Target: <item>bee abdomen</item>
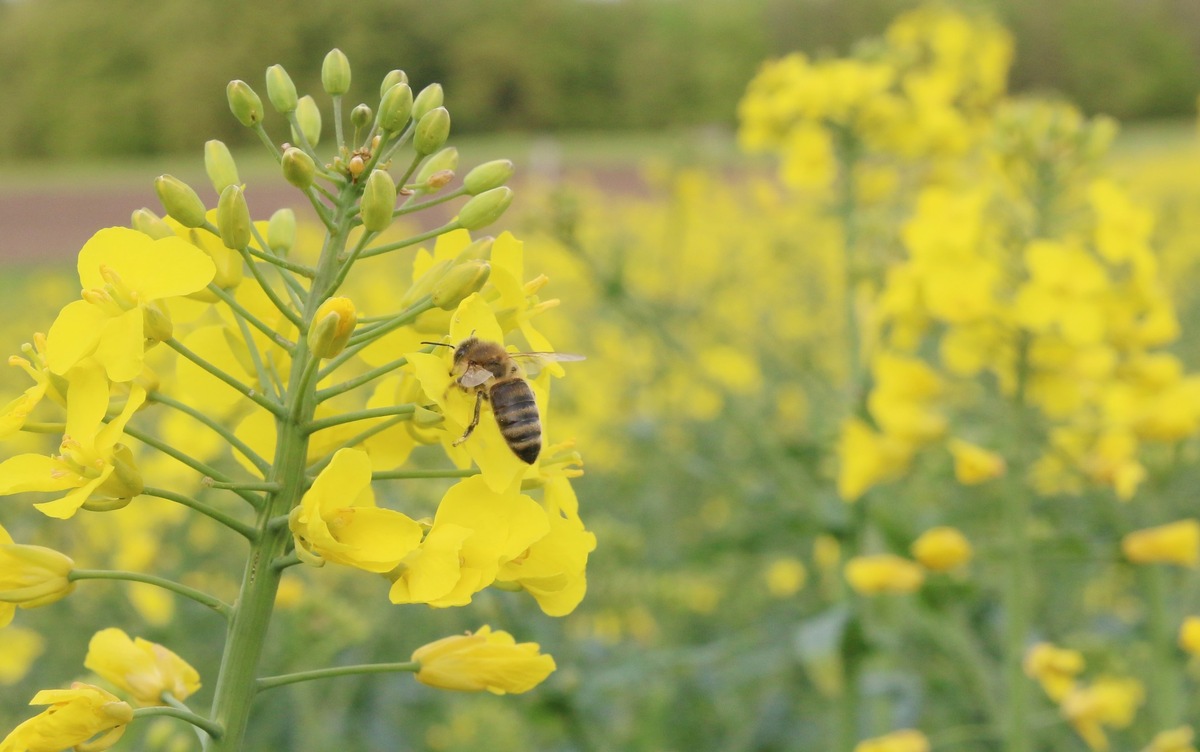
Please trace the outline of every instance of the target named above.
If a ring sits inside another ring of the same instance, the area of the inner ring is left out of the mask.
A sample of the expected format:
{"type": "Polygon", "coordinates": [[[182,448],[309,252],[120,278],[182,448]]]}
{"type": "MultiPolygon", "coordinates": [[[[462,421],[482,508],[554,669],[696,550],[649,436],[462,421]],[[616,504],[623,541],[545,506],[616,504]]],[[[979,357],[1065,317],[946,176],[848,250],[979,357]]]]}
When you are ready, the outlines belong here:
{"type": "Polygon", "coordinates": [[[538,411],[532,390],[524,380],[515,379],[497,383],[490,389],[489,398],[493,406],[493,412],[501,433],[510,448],[522,461],[531,464],[538,458],[541,446],[541,429],[538,411]]]}

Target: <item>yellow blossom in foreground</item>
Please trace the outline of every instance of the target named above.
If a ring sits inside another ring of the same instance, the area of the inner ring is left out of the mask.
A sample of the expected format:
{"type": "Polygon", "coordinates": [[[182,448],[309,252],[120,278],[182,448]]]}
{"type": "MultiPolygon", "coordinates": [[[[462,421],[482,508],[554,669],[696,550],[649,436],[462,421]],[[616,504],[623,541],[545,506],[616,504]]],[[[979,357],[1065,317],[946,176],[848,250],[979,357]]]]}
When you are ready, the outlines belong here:
{"type": "Polygon", "coordinates": [[[450,636],[418,648],[411,659],[421,665],[415,677],[419,681],[432,687],[461,691],[488,691],[495,694],[522,693],[530,690],[546,679],[556,668],[553,657],[540,653],[537,643],[516,643],[511,635],[502,631],[492,632],[486,624],[473,634],[450,636]]]}
{"type": "Polygon", "coordinates": [[[1002,456],[960,439],[950,439],[948,443],[949,450],[954,460],[955,480],[964,485],[976,485],[1004,475],[1007,464],[1002,456]]]}
{"type": "Polygon", "coordinates": [[[889,733],[883,736],[865,740],[857,744],[854,748],[854,752],[929,752],[930,746],[928,739],[921,731],[909,729],[889,733]]]}
{"type": "Polygon", "coordinates": [[[951,570],[969,561],[973,553],[970,543],[960,531],[953,527],[941,526],[926,531],[912,544],[911,551],[914,557],[927,569],[941,572],[951,570]]]}
{"type": "Polygon", "coordinates": [[[1183,621],[1180,627],[1178,641],[1181,648],[1192,656],[1200,656],[1200,616],[1187,616],[1183,621]]]}
{"type": "Polygon", "coordinates": [[[776,597],[783,598],[793,595],[803,587],[807,578],[807,573],[803,564],[799,559],[792,557],[782,557],[772,561],[765,571],[764,576],[769,592],[776,597]]]}
{"type": "Polygon", "coordinates": [[[1142,752],[1197,752],[1193,745],[1194,733],[1190,726],[1181,726],[1176,728],[1163,731],[1157,734],[1148,746],[1144,748],[1142,752]]]}
{"type": "Polygon", "coordinates": [[[68,690],[42,690],[31,700],[30,705],[49,705],[47,709],[19,725],[0,744],[0,752],[57,752],[88,743],[86,748],[91,752],[100,752],[112,746],[123,735],[126,725],[133,719],[133,710],[129,705],[110,693],[92,685],[76,682],[68,690]]]}
{"type": "Polygon", "coordinates": [[[191,665],[164,646],[140,638],[132,639],[122,630],[114,628],[99,631],[91,638],[84,666],[131,695],[137,704],[144,706],[164,705],[163,694],[169,694],[181,702],[200,688],[199,674],[191,665]]]}
{"type": "Polygon", "coordinates": [[[12,622],[16,607],[29,608],[50,604],[64,597],[76,587],[68,578],[74,564],[73,560],[60,552],[38,546],[15,544],[5,529],[0,525],[0,628],[12,622]]]}
{"type": "Polygon", "coordinates": [[[916,563],[892,554],[882,554],[856,557],[846,563],[844,572],[846,579],[854,590],[863,595],[873,595],[885,593],[911,593],[920,588],[924,580],[924,571],[916,563]]]}
{"type": "Polygon", "coordinates": [[[1167,563],[1193,567],[1200,563],[1200,522],[1194,519],[1186,519],[1164,525],[1133,532],[1125,536],[1122,541],[1122,552],[1129,561],[1140,564],[1167,563]]]}
{"type": "Polygon", "coordinates": [[[1127,678],[1101,678],[1089,686],[1075,687],[1062,701],[1060,710],[1092,750],[1106,752],[1110,747],[1104,727],[1125,728],[1133,721],[1137,708],[1144,701],[1144,688],[1138,680],[1127,678]]]}
{"type": "Polygon", "coordinates": [[[1026,675],[1039,681],[1049,698],[1059,703],[1075,686],[1075,678],[1084,668],[1084,658],[1078,651],[1060,648],[1050,643],[1038,643],[1030,648],[1025,657],[1023,665],[1026,675]]]}

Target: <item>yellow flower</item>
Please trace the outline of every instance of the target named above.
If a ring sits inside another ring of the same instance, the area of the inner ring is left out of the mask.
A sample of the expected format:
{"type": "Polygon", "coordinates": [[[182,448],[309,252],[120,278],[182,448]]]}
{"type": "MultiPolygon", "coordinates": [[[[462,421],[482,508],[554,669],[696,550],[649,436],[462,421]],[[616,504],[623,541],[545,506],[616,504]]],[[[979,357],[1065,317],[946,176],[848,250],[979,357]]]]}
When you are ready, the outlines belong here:
{"type": "Polygon", "coordinates": [[[1192,656],[1200,656],[1200,616],[1186,616],[1180,627],[1178,641],[1181,648],[1192,656]]]}
{"type": "Polygon", "coordinates": [[[911,593],[920,588],[924,580],[924,572],[919,565],[901,557],[890,554],[880,554],[855,557],[847,562],[844,569],[846,579],[854,590],[863,595],[874,595],[886,593],[911,593]]]}
{"type": "Polygon", "coordinates": [[[49,396],[60,405],[64,405],[66,385],[63,379],[50,373],[45,363],[46,336],[38,332],[33,338],[33,343],[22,346],[26,357],[14,356],[9,358],[9,364],[21,368],[36,382],[22,394],[0,409],[0,438],[9,437],[23,426],[29,414],[41,401],[45,396],[49,396]]]}
{"type": "Polygon", "coordinates": [[[839,494],[843,500],[853,501],[874,486],[897,478],[906,471],[914,453],[912,445],[899,438],[878,433],[860,419],[850,419],[843,423],[837,447],[839,466],[837,485],[839,494]]]}
{"type": "Polygon", "coordinates": [[[1075,687],[1075,677],[1084,670],[1084,660],[1082,654],[1077,651],[1061,648],[1049,643],[1038,643],[1031,647],[1026,654],[1023,664],[1025,674],[1039,681],[1047,696],[1059,703],[1075,687]]]}
{"type": "Polygon", "coordinates": [[[1104,727],[1125,728],[1132,722],[1138,706],[1144,701],[1144,689],[1139,681],[1128,678],[1100,678],[1089,686],[1080,686],[1071,690],[1061,702],[1060,710],[1091,749],[1097,752],[1106,752],[1110,747],[1104,727]]]}
{"type": "Polygon", "coordinates": [[[133,718],[133,710],[129,705],[110,693],[92,685],[76,682],[67,690],[42,690],[31,700],[30,705],[49,705],[48,709],[19,725],[0,744],[0,752],[59,752],[87,742],[87,750],[94,752],[100,752],[109,748],[123,735],[126,726],[133,718]]]}
{"type": "Polygon", "coordinates": [[[1151,742],[1142,752],[1197,752],[1193,745],[1194,733],[1190,726],[1181,726],[1176,728],[1163,731],[1157,734],[1151,742]]]}
{"type": "Polygon", "coordinates": [[[74,590],[75,584],[68,579],[73,567],[73,560],[60,552],[38,546],[15,544],[6,530],[0,525],[0,628],[12,622],[16,606],[31,608],[50,604],[64,597],[74,590]]]}
{"type": "Polygon", "coordinates": [[[4,645],[0,649],[0,685],[12,685],[24,678],[35,661],[45,651],[46,639],[40,634],[32,630],[14,626],[10,626],[4,630],[4,645]]]}
{"type": "Polygon", "coordinates": [[[929,752],[931,746],[926,736],[918,730],[907,729],[890,733],[883,736],[865,740],[857,744],[854,748],[854,752],[929,752]]]}
{"type": "Polygon", "coordinates": [[[1006,463],[1002,456],[960,439],[953,438],[948,441],[949,451],[953,457],[956,480],[964,485],[976,485],[1001,476],[1006,472],[1006,463]]]}
{"type": "Polygon", "coordinates": [[[770,594],[778,598],[784,598],[794,595],[803,587],[807,578],[807,572],[802,562],[794,557],[781,557],[772,561],[765,571],[764,576],[770,594]]]}
{"type": "Polygon", "coordinates": [[[131,640],[125,632],[116,628],[109,628],[96,633],[91,639],[84,666],[131,695],[136,703],[142,706],[164,705],[163,695],[168,694],[181,702],[200,688],[199,673],[178,655],[161,645],[139,638],[131,640]]]}
{"type": "Polygon", "coordinates": [[[1167,563],[1193,567],[1200,563],[1200,522],[1194,519],[1186,519],[1164,525],[1128,533],[1122,540],[1122,551],[1129,561],[1140,564],[1167,563]]]}
{"type": "Polygon", "coordinates": [[[933,571],[947,571],[960,566],[969,561],[973,553],[970,543],[960,531],[952,527],[941,526],[925,531],[912,545],[911,550],[914,557],[926,568],[933,571]]]}
{"type": "Polygon", "coordinates": [[[460,691],[488,691],[495,694],[522,693],[530,690],[546,679],[556,668],[553,657],[539,653],[538,643],[517,643],[511,635],[502,631],[492,632],[486,624],[473,634],[450,636],[418,648],[411,659],[421,665],[415,679],[429,686],[460,691]]]}

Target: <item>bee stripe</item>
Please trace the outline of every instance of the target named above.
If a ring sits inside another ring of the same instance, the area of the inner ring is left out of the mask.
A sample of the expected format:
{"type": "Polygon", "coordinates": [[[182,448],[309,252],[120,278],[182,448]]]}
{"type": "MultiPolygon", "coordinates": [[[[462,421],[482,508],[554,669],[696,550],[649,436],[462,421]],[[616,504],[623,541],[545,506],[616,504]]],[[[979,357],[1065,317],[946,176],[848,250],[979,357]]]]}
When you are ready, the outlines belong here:
{"type": "Polygon", "coordinates": [[[541,443],[541,429],[537,407],[532,390],[524,380],[516,379],[494,384],[488,394],[493,406],[493,412],[501,433],[511,450],[526,463],[532,464],[540,453],[541,443]]]}

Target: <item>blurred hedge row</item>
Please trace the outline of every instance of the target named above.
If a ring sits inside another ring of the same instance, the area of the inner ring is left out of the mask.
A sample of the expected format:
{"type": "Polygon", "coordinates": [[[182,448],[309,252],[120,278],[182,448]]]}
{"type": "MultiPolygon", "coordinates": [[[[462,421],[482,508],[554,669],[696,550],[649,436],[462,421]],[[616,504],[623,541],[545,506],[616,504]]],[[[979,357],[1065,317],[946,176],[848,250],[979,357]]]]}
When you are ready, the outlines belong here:
{"type": "MultiPolygon", "coordinates": [[[[914,4],[906,0],[493,0],[361,0],[338,4],[312,0],[205,0],[105,0],[0,0],[0,155],[7,159],[148,153],[194,148],[205,138],[230,135],[235,126],[220,96],[229,78],[244,78],[260,89],[263,69],[276,61],[287,67],[302,88],[319,89],[316,61],[330,47],[339,46],[350,56],[357,81],[377,81],[390,67],[403,66],[417,85],[439,80],[447,86],[456,130],[652,128],[669,124],[732,123],[735,102],[762,59],[792,50],[844,52],[852,39],[880,32],[895,13],[914,4]]],[[[1013,30],[1018,42],[1015,88],[1062,92],[1086,109],[1128,118],[1192,115],[1200,82],[1200,3],[1190,0],[962,0],[992,10],[1013,30]]],[[[371,104],[378,94],[359,88],[354,93],[371,104]]]]}

